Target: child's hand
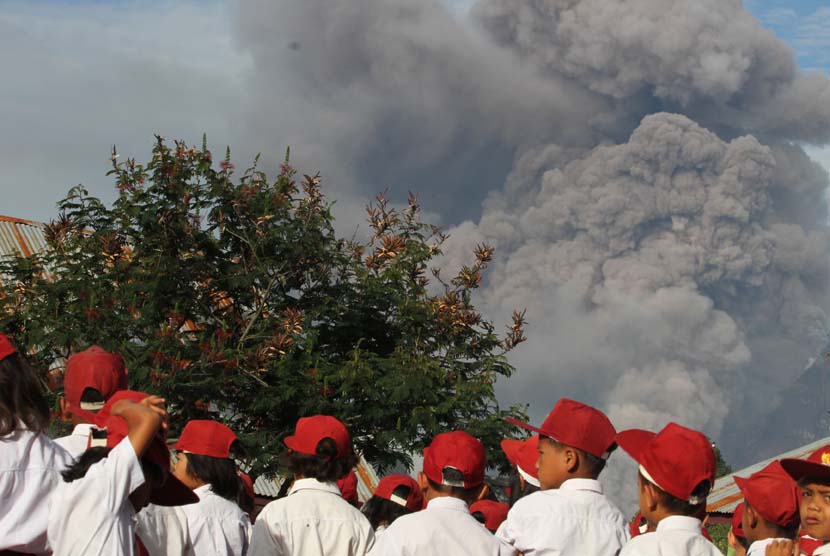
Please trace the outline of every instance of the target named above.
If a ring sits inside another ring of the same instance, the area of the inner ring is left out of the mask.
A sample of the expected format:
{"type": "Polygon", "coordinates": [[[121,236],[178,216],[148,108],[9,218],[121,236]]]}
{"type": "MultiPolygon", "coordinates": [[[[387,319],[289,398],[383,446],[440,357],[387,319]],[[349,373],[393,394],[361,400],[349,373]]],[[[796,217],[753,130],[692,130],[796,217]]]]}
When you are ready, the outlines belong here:
{"type": "Polygon", "coordinates": [[[800,547],[798,542],[793,543],[793,541],[785,540],[776,540],[767,546],[765,554],[768,556],[800,556],[800,547]]]}
{"type": "Polygon", "coordinates": [[[150,395],[139,402],[149,408],[161,417],[161,429],[166,433],[169,428],[169,416],[165,404],[166,400],[158,396],[150,395]]]}

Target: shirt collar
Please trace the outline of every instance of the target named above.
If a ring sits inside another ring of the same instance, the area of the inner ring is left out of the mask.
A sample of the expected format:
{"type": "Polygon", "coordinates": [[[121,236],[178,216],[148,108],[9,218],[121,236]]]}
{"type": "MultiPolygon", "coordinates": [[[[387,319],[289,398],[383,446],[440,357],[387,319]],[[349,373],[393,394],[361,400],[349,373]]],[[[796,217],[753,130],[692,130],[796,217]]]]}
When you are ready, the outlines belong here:
{"type": "Polygon", "coordinates": [[[701,528],[702,524],[701,520],[693,517],[676,515],[666,517],[660,521],[657,525],[656,531],[661,531],[678,530],[694,532],[701,535],[701,528]]]}
{"type": "Polygon", "coordinates": [[[467,503],[461,499],[449,496],[443,496],[434,498],[428,502],[427,508],[438,508],[454,510],[469,513],[469,511],[467,503]]]}
{"type": "Polygon", "coordinates": [[[194,489],[193,492],[197,494],[201,500],[205,495],[214,494],[210,484],[208,483],[194,489]]]}
{"type": "Polygon", "coordinates": [[[340,496],[340,491],[336,484],[332,482],[322,482],[312,478],[305,478],[296,480],[289,491],[289,496],[301,490],[318,490],[328,492],[340,496]]]}
{"type": "Polygon", "coordinates": [[[574,478],[567,480],[560,485],[559,490],[574,491],[589,491],[603,494],[602,484],[598,480],[579,478],[574,478]]]}
{"type": "Polygon", "coordinates": [[[94,427],[94,425],[86,423],[76,424],[72,432],[72,435],[75,436],[75,435],[88,437],[91,431],[94,427]]]}
{"type": "Polygon", "coordinates": [[[758,555],[763,556],[766,552],[766,547],[773,542],[777,540],[780,541],[787,541],[791,539],[777,538],[769,538],[767,539],[759,540],[752,543],[749,547],[747,552],[747,556],[753,555],[758,555]]]}

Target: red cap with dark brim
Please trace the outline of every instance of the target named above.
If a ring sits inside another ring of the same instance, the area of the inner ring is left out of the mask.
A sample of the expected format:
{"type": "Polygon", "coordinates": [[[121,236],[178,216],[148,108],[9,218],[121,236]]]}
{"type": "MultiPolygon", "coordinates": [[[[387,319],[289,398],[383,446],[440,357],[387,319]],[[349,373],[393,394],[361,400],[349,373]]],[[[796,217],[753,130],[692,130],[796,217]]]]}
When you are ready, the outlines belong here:
{"type": "Polygon", "coordinates": [[[588,405],[562,397],[540,427],[535,427],[511,417],[506,418],[507,421],[525,429],[536,432],[563,444],[582,450],[596,457],[607,459],[615,442],[616,431],[611,422],[604,413],[588,405]]]}
{"type": "Polygon", "coordinates": [[[341,458],[351,452],[351,442],[348,430],[344,424],[334,417],[325,415],[315,415],[315,416],[300,418],[296,425],[294,434],[285,438],[284,443],[290,449],[296,452],[308,455],[316,455],[319,442],[327,438],[333,440],[337,448],[337,457],[341,458]]]}
{"type": "Polygon", "coordinates": [[[480,441],[465,431],[453,431],[439,434],[435,437],[429,447],[424,450],[424,457],[423,470],[427,477],[435,483],[454,487],[471,488],[480,485],[484,482],[486,463],[486,458],[484,446],[480,441]],[[444,468],[451,468],[461,472],[464,481],[452,481],[444,478],[444,468]]]}
{"type": "Polygon", "coordinates": [[[693,497],[693,492],[704,480],[709,481],[710,487],[714,484],[716,470],[714,451],[708,439],[701,433],[674,423],[670,423],[658,433],[637,429],[622,431],[616,435],[616,442],[639,464],[641,473],[648,480],[664,491],[681,500],[687,501],[692,504],[700,504],[706,497],[693,497]]]}
{"type": "Polygon", "coordinates": [[[385,499],[404,507],[413,512],[421,510],[424,505],[424,498],[419,485],[415,480],[408,476],[400,474],[385,476],[380,480],[376,489],[373,495],[385,499]],[[406,498],[399,497],[393,492],[401,486],[405,486],[409,488],[409,493],[406,498]]]}
{"type": "Polygon", "coordinates": [[[509,462],[516,466],[519,472],[527,482],[539,488],[538,470],[536,466],[539,456],[538,450],[539,436],[534,435],[524,440],[512,439],[505,439],[501,441],[501,446],[509,462]]]}
{"type": "Polygon", "coordinates": [[[799,492],[795,481],[786,473],[779,461],[774,461],[761,470],[753,474],[748,478],[734,477],[734,481],[751,507],[766,520],[786,528],[796,524],[800,518],[799,513],[799,492]]]}
{"type": "Polygon", "coordinates": [[[510,507],[507,504],[491,500],[481,500],[472,504],[469,509],[471,514],[481,512],[485,517],[485,528],[494,533],[498,530],[499,526],[505,521],[510,507]]]}
{"type": "MultiPolygon", "coordinates": [[[[164,484],[152,491],[150,501],[154,504],[161,506],[177,506],[195,503],[199,501],[199,497],[170,472],[171,459],[169,450],[160,431],[151,442],[142,458],[154,463],[167,472],[167,478],[164,484]]],[[[127,390],[123,390],[115,393],[98,413],[93,415],[95,426],[107,430],[107,447],[114,448],[128,435],[129,430],[126,422],[123,418],[111,415],[112,406],[119,401],[126,399],[138,403],[149,396],[145,393],[127,390]]]]}
{"type": "Polygon", "coordinates": [[[352,469],[347,475],[336,482],[341,494],[342,498],[351,504],[356,505],[359,501],[357,486],[358,488],[358,481],[356,473],[352,469]]]}
{"type": "Polygon", "coordinates": [[[89,388],[98,391],[106,401],[117,391],[127,389],[127,375],[123,358],[120,355],[108,352],[98,346],[92,346],[85,350],[71,355],[67,361],[64,377],[64,388],[65,398],[70,407],[90,411],[98,410],[98,407],[84,407],[81,399],[84,391],[89,388]]]}
{"type": "Polygon", "coordinates": [[[231,447],[237,438],[234,432],[224,424],[211,420],[191,420],[185,426],[176,444],[174,449],[189,453],[223,459],[230,458],[231,447]]]}
{"type": "Polygon", "coordinates": [[[830,481],[830,445],[825,445],[814,451],[806,460],[793,458],[789,458],[781,460],[781,466],[795,481],[799,481],[804,478],[813,478],[824,481],[830,481]]]}

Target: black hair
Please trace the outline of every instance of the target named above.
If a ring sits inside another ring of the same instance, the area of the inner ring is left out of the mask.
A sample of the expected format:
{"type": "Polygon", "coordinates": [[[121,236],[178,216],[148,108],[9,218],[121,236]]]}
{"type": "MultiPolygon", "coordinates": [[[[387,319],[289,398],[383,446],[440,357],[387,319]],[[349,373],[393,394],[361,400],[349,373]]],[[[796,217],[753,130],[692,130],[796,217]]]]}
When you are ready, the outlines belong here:
{"type": "Polygon", "coordinates": [[[246,513],[251,514],[255,507],[255,499],[249,495],[244,482],[241,477],[237,477],[238,481],[237,486],[236,504],[246,513]]]}
{"type": "Polygon", "coordinates": [[[49,425],[50,415],[49,406],[41,383],[37,376],[36,371],[20,353],[14,353],[0,360],[0,436],[4,436],[15,432],[20,426],[20,421],[25,428],[35,432],[44,432],[49,425]]]}
{"type": "Polygon", "coordinates": [[[706,498],[712,486],[710,480],[702,480],[693,490],[691,496],[701,499],[701,502],[697,504],[692,504],[686,500],[682,500],[668,493],[647,479],[640,473],[640,480],[651,485],[656,490],[658,497],[658,503],[672,514],[693,517],[700,515],[705,510],[706,504],[706,498]]]}
{"type": "MultiPolygon", "coordinates": [[[[580,460],[584,463],[589,474],[595,479],[597,479],[606,466],[607,460],[596,456],[578,448],[564,444],[550,437],[545,436],[541,436],[541,440],[545,440],[557,448],[561,449],[566,447],[576,451],[580,455],[580,460]]],[[[606,450],[609,455],[616,450],[618,444],[614,443],[606,450]]]]}
{"type": "Polygon", "coordinates": [[[228,458],[219,458],[191,453],[186,453],[186,473],[191,476],[211,486],[211,490],[218,495],[233,502],[237,502],[239,498],[239,492],[241,480],[238,475],[235,462],[228,458]]]}
{"type": "Polygon", "coordinates": [[[61,472],[64,481],[70,483],[85,476],[89,468],[94,464],[107,457],[112,448],[98,446],[90,448],[85,451],[76,458],[71,465],[61,472]]]}
{"type": "Polygon", "coordinates": [[[509,482],[510,494],[508,501],[508,505],[511,507],[520,499],[541,489],[525,480],[523,482],[518,471],[514,468],[513,472],[511,473],[509,482]]]}
{"type": "Polygon", "coordinates": [[[351,451],[346,454],[338,454],[335,442],[329,438],[325,438],[318,443],[316,450],[316,455],[309,455],[290,450],[283,453],[281,457],[281,465],[295,475],[300,475],[306,478],[313,478],[322,482],[334,482],[346,476],[358,463],[358,457],[351,451]]]}
{"type": "MultiPolygon", "coordinates": [[[[61,472],[64,481],[69,483],[82,478],[86,475],[90,467],[107,457],[113,448],[98,446],[88,449],[78,456],[66,469],[61,472]]],[[[165,477],[163,471],[160,466],[144,458],[140,460],[142,469],[146,482],[153,482],[157,484],[161,484],[165,477]]]]}
{"type": "Polygon", "coordinates": [[[471,514],[473,517],[483,525],[486,525],[486,517],[484,513],[480,511],[476,511],[471,514]]]}
{"type": "Polygon", "coordinates": [[[744,550],[748,550],[749,546],[749,542],[747,538],[745,536],[741,536],[735,535],[733,530],[733,535],[736,540],[741,546],[744,550]]]}
{"type": "Polygon", "coordinates": [[[84,389],[79,402],[86,403],[99,403],[106,402],[106,400],[99,390],[89,387],[84,389]]]}
{"type": "MultiPolygon", "coordinates": [[[[372,496],[363,507],[361,511],[369,521],[373,529],[377,529],[382,524],[389,526],[399,517],[412,513],[408,508],[385,498],[378,496],[372,496]]],[[[407,499],[411,491],[410,487],[406,485],[400,485],[393,490],[393,495],[403,499],[407,499]]]]}
{"type": "Polygon", "coordinates": [[[754,512],[758,515],[758,518],[766,524],[766,526],[776,531],[775,536],[777,538],[795,539],[797,537],[800,526],[800,520],[796,519],[788,526],[783,526],[768,520],[764,517],[754,508],[750,505],[749,501],[744,498],[744,512],[748,508],[752,508],[754,512]]]}
{"type": "MultiPolygon", "coordinates": [[[[430,487],[434,490],[452,497],[458,498],[470,503],[474,500],[481,490],[482,485],[478,485],[468,488],[458,487],[441,484],[435,482],[427,476],[430,487]]],[[[442,472],[443,479],[451,482],[464,483],[464,478],[463,473],[455,468],[445,467],[442,472]]]]}

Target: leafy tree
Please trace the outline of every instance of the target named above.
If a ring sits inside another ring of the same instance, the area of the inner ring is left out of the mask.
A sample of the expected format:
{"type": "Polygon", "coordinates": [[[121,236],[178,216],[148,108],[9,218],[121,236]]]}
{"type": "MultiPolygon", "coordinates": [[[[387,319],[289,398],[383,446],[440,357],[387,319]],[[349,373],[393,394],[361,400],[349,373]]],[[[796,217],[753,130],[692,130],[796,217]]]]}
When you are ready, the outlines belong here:
{"type": "Polygon", "coordinates": [[[174,428],[193,418],[217,418],[231,424],[247,447],[255,472],[274,472],[282,443],[298,417],[319,413],[335,414],[349,425],[359,451],[381,468],[409,462],[408,452],[419,450],[438,432],[461,427],[482,438],[496,459],[501,457],[497,441],[516,432],[502,420],[506,414],[521,414],[521,408],[500,409],[494,394],[494,382],[515,372],[504,355],[523,340],[523,313],[516,313],[503,338],[470,301],[494,250],[479,245],[467,266],[447,282],[430,266],[446,236],[421,220],[421,210],[414,196],[403,210],[391,207],[382,195],[367,209],[372,236],[364,241],[340,238],[333,232],[331,206],[321,192],[319,176],[298,176],[286,159],[274,180],[254,164],[237,177],[228,152],[215,168],[211,151],[157,138],[151,161],[144,166],[131,159],[118,164],[114,148],[111,172],[120,197],[109,207],[78,185],[59,203],[60,215],[46,227],[48,250],[29,258],[13,257],[0,262],[0,323],[45,369],[53,368],[73,352],[95,344],[122,354],[127,362],[131,387],[164,395],[174,414],[174,428]]]}

